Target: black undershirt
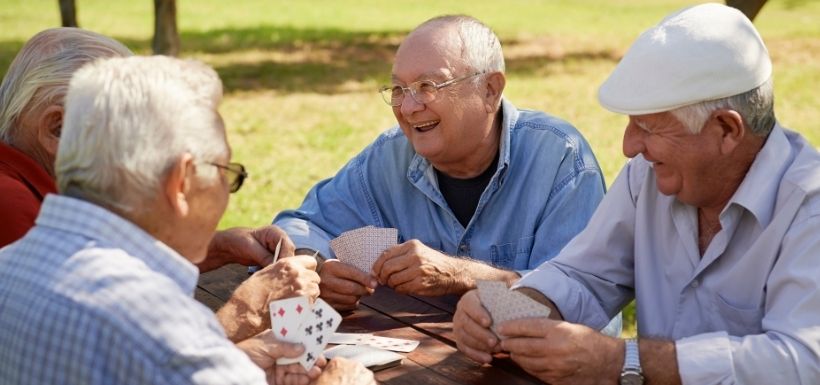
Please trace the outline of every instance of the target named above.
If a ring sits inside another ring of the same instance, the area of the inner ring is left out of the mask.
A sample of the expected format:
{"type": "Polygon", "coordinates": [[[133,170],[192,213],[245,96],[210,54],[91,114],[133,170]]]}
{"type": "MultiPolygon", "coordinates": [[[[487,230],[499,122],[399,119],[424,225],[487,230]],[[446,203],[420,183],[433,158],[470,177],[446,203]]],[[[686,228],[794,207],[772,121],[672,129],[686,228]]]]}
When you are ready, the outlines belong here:
{"type": "Polygon", "coordinates": [[[462,226],[466,227],[470,220],[474,214],[481,196],[496,170],[499,157],[499,153],[497,153],[493,161],[481,174],[475,177],[467,179],[460,179],[451,177],[435,169],[438,180],[439,188],[445,200],[462,226]]]}

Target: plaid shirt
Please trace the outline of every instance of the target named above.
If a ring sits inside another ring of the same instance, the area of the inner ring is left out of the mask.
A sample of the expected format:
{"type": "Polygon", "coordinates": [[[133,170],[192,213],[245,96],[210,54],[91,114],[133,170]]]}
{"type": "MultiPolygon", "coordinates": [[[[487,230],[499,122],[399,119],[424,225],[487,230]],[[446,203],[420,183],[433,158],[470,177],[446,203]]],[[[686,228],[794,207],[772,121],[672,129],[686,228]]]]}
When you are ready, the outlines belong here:
{"type": "Polygon", "coordinates": [[[45,200],[35,226],[24,238],[0,250],[0,384],[86,384],[265,384],[264,373],[228,340],[212,312],[192,298],[198,274],[197,269],[180,255],[130,222],[96,205],[69,197],[49,195],[45,200]]]}

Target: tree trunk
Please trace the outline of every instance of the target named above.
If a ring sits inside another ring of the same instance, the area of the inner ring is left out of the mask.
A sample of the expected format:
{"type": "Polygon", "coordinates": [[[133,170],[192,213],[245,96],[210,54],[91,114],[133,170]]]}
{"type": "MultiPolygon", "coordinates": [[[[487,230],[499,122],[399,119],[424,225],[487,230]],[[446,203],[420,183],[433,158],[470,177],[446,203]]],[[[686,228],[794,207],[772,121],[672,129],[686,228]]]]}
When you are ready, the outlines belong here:
{"type": "Polygon", "coordinates": [[[78,24],[76,16],[76,8],[74,0],[58,0],[60,10],[62,26],[65,27],[78,27],[78,24]]]}
{"type": "Polygon", "coordinates": [[[762,8],[766,2],[766,0],[726,0],[726,5],[739,9],[743,13],[751,20],[753,21],[762,8]]]}
{"type": "Polygon", "coordinates": [[[177,56],[180,49],[180,41],[176,23],[176,0],[154,0],[155,10],[155,26],[152,47],[155,54],[173,56],[177,56]]]}

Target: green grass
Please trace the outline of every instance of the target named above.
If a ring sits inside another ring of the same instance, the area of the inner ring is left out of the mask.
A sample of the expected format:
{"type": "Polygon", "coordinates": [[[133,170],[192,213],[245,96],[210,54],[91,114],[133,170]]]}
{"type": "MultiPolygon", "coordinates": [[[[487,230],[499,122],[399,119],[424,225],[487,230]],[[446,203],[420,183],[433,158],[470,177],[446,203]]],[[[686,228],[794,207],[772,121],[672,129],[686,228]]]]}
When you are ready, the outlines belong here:
{"type": "MultiPolygon", "coordinates": [[[[268,223],[278,211],[298,205],[311,185],[331,175],[395,120],[374,90],[389,78],[392,55],[402,37],[414,26],[435,15],[447,13],[470,13],[495,28],[504,44],[508,70],[506,96],[520,107],[545,110],[573,122],[590,140],[610,184],[625,161],[619,146],[625,118],[608,112],[597,106],[595,91],[634,38],[665,15],[691,2],[655,0],[553,0],[549,1],[519,0],[468,2],[452,0],[400,2],[364,1],[180,0],[178,14],[184,57],[200,59],[215,67],[225,83],[225,98],[222,108],[236,160],[247,165],[252,176],[242,191],[234,196],[220,226],[255,226],[268,223]]],[[[755,21],[772,55],[775,68],[776,108],[781,123],[806,135],[813,144],[820,145],[820,97],[816,91],[820,82],[820,1],[771,0],[755,21]]],[[[79,22],[83,27],[116,37],[138,53],[149,53],[153,21],[152,1],[77,0],[79,22]]],[[[60,25],[57,4],[52,0],[4,0],[0,12],[0,74],[4,72],[23,42],[41,29],[60,25]]]]}

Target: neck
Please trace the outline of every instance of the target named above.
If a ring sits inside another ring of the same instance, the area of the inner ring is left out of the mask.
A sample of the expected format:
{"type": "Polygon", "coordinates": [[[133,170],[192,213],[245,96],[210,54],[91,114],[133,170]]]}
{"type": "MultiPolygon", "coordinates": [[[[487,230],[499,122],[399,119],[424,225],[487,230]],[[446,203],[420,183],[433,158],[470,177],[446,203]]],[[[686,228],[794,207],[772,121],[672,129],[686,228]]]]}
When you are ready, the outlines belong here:
{"type": "Polygon", "coordinates": [[[475,177],[481,174],[491,166],[500,148],[501,124],[498,115],[492,121],[493,127],[489,134],[480,141],[477,147],[460,159],[456,161],[448,163],[434,163],[433,166],[439,171],[453,178],[463,179],[467,179],[475,177]]]}
{"type": "Polygon", "coordinates": [[[35,139],[31,138],[14,138],[9,141],[8,145],[20,151],[40,165],[51,177],[56,179],[54,168],[55,157],[47,152],[47,151],[37,144],[35,139]]]}
{"type": "Polygon", "coordinates": [[[178,230],[188,228],[188,224],[180,222],[169,207],[163,207],[164,205],[154,202],[141,207],[133,212],[126,212],[108,207],[107,208],[123,218],[132,222],[154,238],[163,243],[178,253],[184,258],[195,264],[204,258],[204,249],[200,243],[193,242],[186,236],[187,232],[178,230]]]}

